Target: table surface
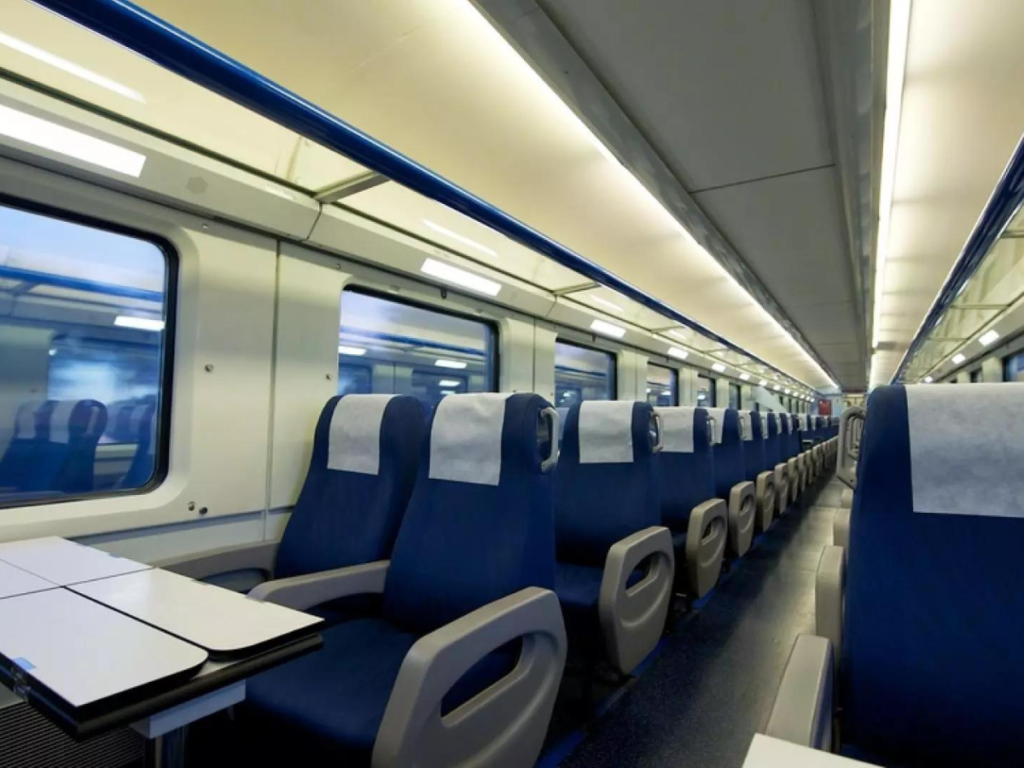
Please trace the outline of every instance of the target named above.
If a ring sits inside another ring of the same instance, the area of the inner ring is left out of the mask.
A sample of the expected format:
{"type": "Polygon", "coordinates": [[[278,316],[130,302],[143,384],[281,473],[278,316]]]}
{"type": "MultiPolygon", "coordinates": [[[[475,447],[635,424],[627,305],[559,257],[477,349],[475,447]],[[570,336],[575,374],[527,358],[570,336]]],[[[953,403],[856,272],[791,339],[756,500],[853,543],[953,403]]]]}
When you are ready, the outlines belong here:
{"type": "Polygon", "coordinates": [[[74,708],[84,707],[172,676],[198,670],[209,659],[206,651],[64,589],[54,589],[0,600],[0,656],[21,670],[29,688],[39,683],[74,708]]]}
{"type": "Polygon", "coordinates": [[[57,588],[57,585],[28,572],[0,560],[0,599],[57,588]]]}
{"type": "Polygon", "coordinates": [[[50,536],[0,544],[0,560],[59,586],[63,586],[150,569],[149,565],[116,556],[100,550],[55,536],[50,536]]]}
{"type": "Polygon", "coordinates": [[[852,768],[871,765],[865,763],[760,734],[755,734],[742,768],[852,768]]]}
{"type": "Polygon", "coordinates": [[[239,593],[160,569],[152,569],[71,586],[71,590],[203,648],[215,654],[232,654],[250,651],[272,641],[282,641],[299,633],[309,632],[316,625],[323,622],[320,618],[274,604],[251,599],[239,593]]]}

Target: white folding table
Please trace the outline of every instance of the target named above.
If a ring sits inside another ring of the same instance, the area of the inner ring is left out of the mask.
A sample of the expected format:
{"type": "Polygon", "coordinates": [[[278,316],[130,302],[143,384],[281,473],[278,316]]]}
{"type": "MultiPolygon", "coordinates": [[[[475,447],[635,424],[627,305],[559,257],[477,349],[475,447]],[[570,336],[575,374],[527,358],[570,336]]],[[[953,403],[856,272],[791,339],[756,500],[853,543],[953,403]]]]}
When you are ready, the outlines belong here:
{"type": "Polygon", "coordinates": [[[743,768],[852,768],[870,766],[871,764],[866,763],[761,734],[755,734],[749,750],[743,764],[743,768]]]}
{"type": "Polygon", "coordinates": [[[28,572],[0,560],[0,599],[58,588],[57,585],[28,572]]]}
{"type": "Polygon", "coordinates": [[[147,760],[164,767],[182,763],[185,725],[244,700],[246,678],[319,648],[323,641],[315,629],[322,619],[276,605],[261,603],[236,593],[55,537],[0,544],[0,680],[74,737],[83,738],[130,724],[147,738],[147,760]]]}

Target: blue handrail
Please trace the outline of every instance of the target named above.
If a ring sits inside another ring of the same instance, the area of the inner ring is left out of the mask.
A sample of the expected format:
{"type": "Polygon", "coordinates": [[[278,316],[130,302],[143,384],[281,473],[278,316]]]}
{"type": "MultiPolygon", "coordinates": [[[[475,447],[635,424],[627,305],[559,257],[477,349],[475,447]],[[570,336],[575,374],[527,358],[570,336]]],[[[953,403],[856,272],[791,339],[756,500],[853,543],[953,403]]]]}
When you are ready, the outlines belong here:
{"type": "Polygon", "coordinates": [[[901,381],[911,361],[944,314],[970,279],[1024,202],[1024,135],[1021,136],[1012,156],[964,247],[894,374],[891,383],[901,381]]]}
{"type": "Polygon", "coordinates": [[[597,283],[613,289],[644,306],[766,366],[791,379],[796,379],[628,282],[347,123],[291,91],[143,9],[126,0],[32,0],[38,4],[129,49],[163,67],[198,84],[427,197],[456,210],[597,283]]]}

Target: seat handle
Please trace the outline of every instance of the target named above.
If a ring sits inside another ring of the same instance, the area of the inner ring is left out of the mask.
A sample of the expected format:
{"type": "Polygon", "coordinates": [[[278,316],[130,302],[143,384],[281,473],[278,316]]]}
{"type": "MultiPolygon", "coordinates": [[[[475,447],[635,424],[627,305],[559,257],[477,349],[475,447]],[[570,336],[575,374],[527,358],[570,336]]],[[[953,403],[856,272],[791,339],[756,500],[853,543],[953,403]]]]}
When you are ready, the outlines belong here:
{"type": "Polygon", "coordinates": [[[541,462],[540,469],[541,473],[546,473],[556,466],[559,458],[559,439],[560,417],[556,409],[549,405],[540,412],[540,416],[548,421],[550,436],[550,449],[548,457],[541,462]]]}
{"type": "Polygon", "coordinates": [[[663,428],[663,423],[661,415],[656,411],[652,409],[652,419],[655,425],[657,434],[657,441],[651,450],[655,454],[660,453],[664,448],[665,444],[665,440],[663,428]]]}

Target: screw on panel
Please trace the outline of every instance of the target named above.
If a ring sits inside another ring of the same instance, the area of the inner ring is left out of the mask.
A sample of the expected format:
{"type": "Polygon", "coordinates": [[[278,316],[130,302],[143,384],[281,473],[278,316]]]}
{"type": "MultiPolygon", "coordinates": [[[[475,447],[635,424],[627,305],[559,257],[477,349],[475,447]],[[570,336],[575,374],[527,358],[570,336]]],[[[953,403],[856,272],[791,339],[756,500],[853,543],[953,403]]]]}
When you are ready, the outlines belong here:
{"type": "Polygon", "coordinates": [[[199,515],[202,516],[206,515],[208,512],[208,508],[204,506],[199,509],[198,512],[199,515]]]}
{"type": "Polygon", "coordinates": [[[204,366],[204,370],[209,373],[212,373],[214,370],[214,365],[209,363],[204,366]]]}
{"type": "Polygon", "coordinates": [[[190,512],[195,511],[196,507],[196,506],[195,502],[189,502],[187,507],[190,512]]]}

